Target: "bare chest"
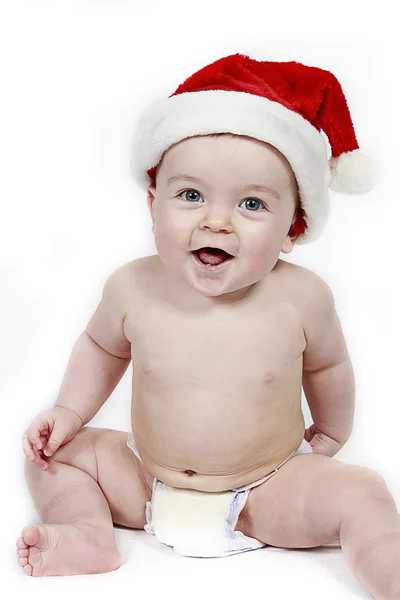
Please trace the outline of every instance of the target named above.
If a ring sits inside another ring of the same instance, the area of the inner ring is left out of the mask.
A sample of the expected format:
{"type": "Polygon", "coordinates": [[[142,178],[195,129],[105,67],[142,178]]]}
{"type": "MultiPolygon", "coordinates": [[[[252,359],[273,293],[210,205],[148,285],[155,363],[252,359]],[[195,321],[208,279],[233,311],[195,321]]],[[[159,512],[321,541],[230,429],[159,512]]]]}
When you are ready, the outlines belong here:
{"type": "Polygon", "coordinates": [[[142,285],[136,286],[135,311],[129,313],[125,322],[125,335],[131,340],[133,365],[137,376],[160,379],[166,386],[171,382],[181,381],[192,385],[208,383],[214,390],[222,385],[226,389],[236,390],[239,382],[276,381],[292,362],[300,358],[306,345],[295,295],[288,284],[295,266],[281,261],[268,285],[262,286],[254,297],[231,305],[216,306],[210,310],[200,309],[188,302],[182,301],[172,295],[168,278],[161,277],[157,257],[152,256],[143,261],[140,268],[142,285]]]}
{"type": "Polygon", "coordinates": [[[168,311],[164,304],[148,303],[140,310],[140,319],[130,319],[130,334],[135,340],[132,357],[136,376],[143,382],[162,385],[163,389],[171,387],[186,387],[202,390],[206,388],[215,393],[225,393],[233,398],[245,392],[248,396],[249,390],[265,383],[272,384],[288,374],[288,367],[302,355],[304,343],[301,329],[295,315],[289,306],[270,307],[268,314],[261,310],[223,310],[212,315],[179,313],[171,307],[168,311]]]}

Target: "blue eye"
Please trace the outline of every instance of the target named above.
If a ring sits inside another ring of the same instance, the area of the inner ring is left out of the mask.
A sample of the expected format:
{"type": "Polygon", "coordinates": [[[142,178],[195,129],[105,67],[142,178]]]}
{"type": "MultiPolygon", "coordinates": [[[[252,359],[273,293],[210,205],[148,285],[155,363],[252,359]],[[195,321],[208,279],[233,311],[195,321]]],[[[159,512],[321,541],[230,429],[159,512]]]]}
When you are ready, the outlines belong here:
{"type": "Polygon", "coordinates": [[[181,196],[182,196],[182,194],[190,193],[191,194],[198,194],[200,197],[200,194],[195,190],[186,190],[182,192],[178,195],[181,196]]]}
{"type": "MultiPolygon", "coordinates": [[[[262,207],[263,207],[263,205],[265,210],[265,206],[259,199],[255,198],[248,198],[242,201],[245,202],[254,203],[258,203],[258,205],[262,207]]],[[[256,210],[252,210],[252,212],[256,212],[256,210]]]]}
{"type": "MultiPolygon", "coordinates": [[[[248,198],[244,200],[243,199],[242,203],[245,202],[253,203],[255,202],[265,209],[265,205],[259,199],[255,198],[248,198]]],[[[190,189],[182,191],[178,196],[182,196],[182,194],[188,194],[186,193],[193,194],[199,194],[197,195],[201,197],[201,196],[198,191],[191,189],[190,189]]],[[[184,198],[191,202],[196,202],[196,198],[188,199],[189,198],[184,198]]],[[[258,210],[255,210],[251,209],[252,212],[256,212],[258,210]]]]}

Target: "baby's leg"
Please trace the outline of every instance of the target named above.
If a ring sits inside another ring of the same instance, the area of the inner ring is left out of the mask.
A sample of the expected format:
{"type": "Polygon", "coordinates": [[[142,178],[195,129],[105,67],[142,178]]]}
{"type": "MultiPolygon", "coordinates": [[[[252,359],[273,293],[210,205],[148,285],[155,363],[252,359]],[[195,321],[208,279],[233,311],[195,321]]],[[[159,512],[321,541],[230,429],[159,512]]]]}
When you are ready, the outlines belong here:
{"type": "Polygon", "coordinates": [[[339,540],[346,561],[356,576],[375,600],[400,600],[400,517],[394,499],[380,474],[366,467],[344,463],[334,458],[314,453],[294,456],[270,479],[250,491],[246,509],[242,532],[272,546],[288,548],[309,548],[339,540]]]}
{"type": "Polygon", "coordinates": [[[45,525],[25,527],[17,543],[19,563],[27,574],[35,576],[48,575],[63,575],[83,573],[100,573],[117,569],[121,563],[121,557],[115,545],[113,521],[129,526],[143,527],[145,503],[149,498],[150,491],[143,477],[139,461],[125,445],[129,433],[102,429],[83,427],[69,443],[63,446],[48,460],[49,468],[44,471],[27,460],[25,470],[27,484],[39,515],[45,525]]]}

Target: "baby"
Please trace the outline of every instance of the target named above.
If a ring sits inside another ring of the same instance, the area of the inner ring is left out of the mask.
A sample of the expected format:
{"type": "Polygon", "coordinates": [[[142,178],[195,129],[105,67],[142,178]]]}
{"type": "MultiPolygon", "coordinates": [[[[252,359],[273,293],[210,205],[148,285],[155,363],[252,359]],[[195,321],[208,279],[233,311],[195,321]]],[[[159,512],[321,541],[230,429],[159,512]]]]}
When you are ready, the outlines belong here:
{"type": "Polygon", "coordinates": [[[226,556],[267,546],[304,549],[338,541],[355,576],[377,600],[400,598],[400,520],[396,505],[382,477],[373,470],[332,459],[350,437],[353,423],[355,390],[353,370],[331,292],[326,283],[312,271],[280,259],[280,253],[290,253],[296,243],[312,242],[321,232],[327,217],[327,187],[350,194],[371,190],[369,182],[360,183],[360,171],[369,163],[359,150],[340,85],[330,72],[296,63],[261,63],[239,54],[220,59],[187,79],[172,96],[149,108],[142,116],[135,136],[134,177],[146,190],[158,254],[131,261],[108,276],[99,305],[73,349],[55,406],[37,415],[23,435],[27,484],[43,524],[26,526],[17,542],[18,561],[26,574],[35,576],[107,572],[119,568],[122,559],[115,545],[113,524],[145,530],[183,556],[226,556]],[[87,426],[133,362],[132,433],[87,426]],[[314,422],[306,431],[301,406],[302,385],[314,422]],[[319,130],[323,125],[331,143],[332,157],[328,167],[325,145],[319,130]]]}

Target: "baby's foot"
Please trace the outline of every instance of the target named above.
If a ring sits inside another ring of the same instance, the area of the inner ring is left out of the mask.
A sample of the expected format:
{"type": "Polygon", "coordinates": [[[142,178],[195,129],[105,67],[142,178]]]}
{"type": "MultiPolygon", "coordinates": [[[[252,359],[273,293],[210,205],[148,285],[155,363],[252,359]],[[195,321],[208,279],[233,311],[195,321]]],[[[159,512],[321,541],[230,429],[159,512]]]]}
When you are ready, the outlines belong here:
{"type": "Polygon", "coordinates": [[[79,521],[72,525],[67,524],[53,525],[34,525],[25,527],[22,531],[22,536],[17,541],[17,549],[18,561],[26,574],[34,576],[68,575],[102,573],[117,569],[121,564],[121,556],[115,545],[113,533],[103,528],[79,521]]]}

